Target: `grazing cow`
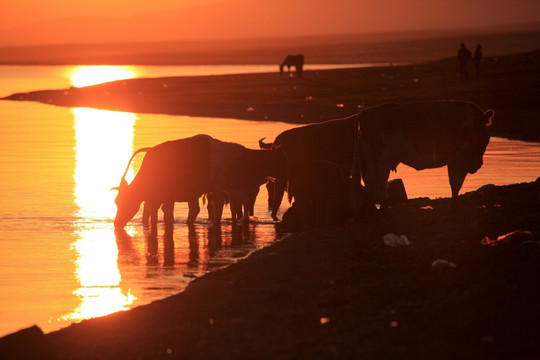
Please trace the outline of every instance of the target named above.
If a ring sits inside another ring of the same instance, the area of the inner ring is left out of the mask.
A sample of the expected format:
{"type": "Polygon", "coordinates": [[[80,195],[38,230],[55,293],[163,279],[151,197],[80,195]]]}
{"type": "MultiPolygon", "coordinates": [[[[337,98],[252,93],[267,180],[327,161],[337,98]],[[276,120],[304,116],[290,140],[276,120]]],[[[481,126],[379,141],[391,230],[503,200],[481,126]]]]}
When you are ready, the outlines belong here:
{"type": "Polygon", "coordinates": [[[350,213],[350,198],[349,187],[350,179],[344,175],[339,166],[332,162],[321,160],[301,160],[289,163],[288,182],[288,195],[290,203],[294,197],[293,206],[287,210],[283,217],[282,226],[287,231],[303,230],[335,223],[345,220],[350,213]]]}
{"type": "MultiPolygon", "coordinates": [[[[189,138],[170,141],[152,147],[138,150],[132,155],[118,188],[118,194],[115,200],[117,207],[117,213],[114,223],[116,229],[123,229],[138,211],[141,204],[144,200],[153,228],[157,223],[157,212],[161,205],[164,213],[165,224],[170,225],[174,222],[173,216],[174,202],[188,202],[189,209],[188,216],[188,224],[193,224],[200,210],[198,199],[203,194],[219,190],[219,184],[212,180],[220,176],[212,168],[212,159],[220,142],[206,135],[197,135],[189,138]],[[141,167],[132,182],[128,184],[125,178],[129,165],[135,156],[141,152],[146,152],[141,167]]],[[[217,219],[221,219],[221,212],[215,215],[217,219]]]]}
{"type": "Polygon", "coordinates": [[[283,62],[280,65],[280,76],[283,72],[284,65],[285,66],[287,66],[288,72],[290,75],[290,68],[291,66],[295,66],[298,77],[302,77],[303,73],[304,57],[304,55],[300,54],[296,55],[287,55],[283,62]]]}
{"type": "MultiPolygon", "coordinates": [[[[286,130],[277,136],[273,144],[267,144],[260,140],[260,145],[266,147],[281,148],[286,154],[290,163],[305,160],[322,160],[335,163],[346,177],[352,177],[351,197],[358,198],[360,183],[359,153],[359,146],[357,133],[358,123],[358,114],[342,119],[327,121],[286,130]]],[[[274,187],[272,203],[272,217],[277,221],[277,213],[283,197],[286,182],[278,178],[274,183],[274,187]]],[[[350,204],[355,207],[356,200],[350,204]]]]}
{"type": "Polygon", "coordinates": [[[489,130],[494,112],[490,110],[484,112],[477,106],[471,103],[459,101],[437,101],[402,104],[389,103],[366,108],[359,116],[359,128],[362,153],[362,172],[371,203],[379,203],[383,209],[387,207],[385,188],[390,170],[396,168],[399,163],[403,163],[417,170],[447,166],[452,195],[452,205],[456,205],[458,194],[467,173],[473,174],[483,165],[482,158],[490,139],[489,130]]]}

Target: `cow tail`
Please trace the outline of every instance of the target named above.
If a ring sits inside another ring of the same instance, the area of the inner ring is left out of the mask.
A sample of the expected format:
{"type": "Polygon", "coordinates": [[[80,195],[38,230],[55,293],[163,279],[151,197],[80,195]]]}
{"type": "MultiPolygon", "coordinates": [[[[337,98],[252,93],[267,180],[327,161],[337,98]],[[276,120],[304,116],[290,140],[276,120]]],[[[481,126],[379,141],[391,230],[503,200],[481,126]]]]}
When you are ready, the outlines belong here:
{"type": "Polygon", "coordinates": [[[292,185],[291,184],[291,175],[292,165],[288,155],[283,146],[279,145],[276,146],[272,148],[278,150],[282,153],[285,160],[286,166],[286,179],[281,179],[286,182],[285,190],[287,191],[288,197],[289,202],[291,203],[294,196],[294,190],[292,185]]]}
{"type": "Polygon", "coordinates": [[[128,163],[124,173],[121,179],[121,183],[125,181],[125,178],[129,169],[131,163],[134,158],[138,153],[150,151],[151,147],[145,147],[147,148],[142,148],[135,151],[132,155],[128,163]]]}

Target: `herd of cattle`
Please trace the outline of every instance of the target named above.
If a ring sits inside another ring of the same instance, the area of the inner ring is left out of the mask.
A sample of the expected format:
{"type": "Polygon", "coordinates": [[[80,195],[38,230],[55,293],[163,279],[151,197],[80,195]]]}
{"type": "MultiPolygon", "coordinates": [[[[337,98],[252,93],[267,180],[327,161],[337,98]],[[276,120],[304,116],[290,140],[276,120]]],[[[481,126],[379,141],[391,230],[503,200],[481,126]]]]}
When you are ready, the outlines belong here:
{"type": "Polygon", "coordinates": [[[144,204],[143,221],[156,226],[160,206],[167,226],[174,222],[174,202],[187,202],[189,210],[187,223],[192,225],[200,211],[199,200],[203,195],[208,202],[209,216],[216,224],[220,224],[224,205],[228,200],[234,224],[241,216],[245,221],[253,211],[253,203],[261,185],[266,183],[269,190],[269,207],[275,221],[285,190],[292,205],[283,216],[283,224],[292,229],[303,229],[336,222],[363,211],[374,209],[377,203],[383,209],[387,208],[386,185],[390,173],[401,162],[418,170],[447,166],[454,204],[467,173],[475,173],[482,165],[482,158],[489,141],[489,129],[493,115],[493,110],[483,111],[472,103],[457,101],[439,101],[402,104],[389,103],[366,108],[354,116],[290,129],[279,134],[271,144],[260,141],[261,149],[253,150],[238,144],[218,140],[207,135],[198,135],[188,138],[170,141],[148,148],[139,149],[132,155],[118,189],[115,228],[122,230],[144,204]],[[134,157],[141,152],[146,153],[138,173],[129,185],[124,177],[134,157]]]}

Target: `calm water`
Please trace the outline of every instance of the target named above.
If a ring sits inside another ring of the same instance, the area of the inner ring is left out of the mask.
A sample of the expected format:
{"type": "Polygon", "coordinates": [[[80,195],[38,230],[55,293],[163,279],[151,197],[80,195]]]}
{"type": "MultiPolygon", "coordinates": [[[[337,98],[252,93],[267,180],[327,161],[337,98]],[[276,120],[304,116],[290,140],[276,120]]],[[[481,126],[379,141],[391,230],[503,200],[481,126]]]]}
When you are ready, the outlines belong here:
{"type": "MultiPolygon", "coordinates": [[[[238,142],[255,149],[258,139],[265,136],[270,140],[292,125],[280,123],[124,113],[82,108],[63,108],[34,103],[2,101],[0,105],[0,196],[2,203],[0,214],[0,335],[37,323],[45,332],[58,329],[75,321],[131,308],[181,291],[191,279],[231,263],[257,249],[276,241],[277,235],[266,207],[266,192],[263,186],[257,202],[253,221],[247,234],[234,231],[227,220],[230,216],[227,208],[221,236],[211,232],[204,208],[192,233],[185,226],[187,211],[185,204],[177,204],[175,214],[177,221],[173,233],[166,233],[160,226],[157,238],[152,238],[140,224],[140,214],[127,228],[128,237],[115,237],[112,224],[115,213],[114,193],[110,188],[117,185],[133,150],[175,138],[183,138],[199,133],[206,133],[223,140],[238,142]]],[[[462,192],[473,190],[488,183],[503,184],[535,180],[540,174],[540,145],[492,138],[485,157],[485,165],[478,173],[467,178],[462,192]]],[[[66,67],[11,67],[13,72],[0,68],[0,95],[40,88],[65,88],[65,73],[74,70],[66,67]]],[[[425,196],[436,197],[449,196],[450,192],[445,169],[414,172],[401,164],[396,175],[404,179],[409,197],[425,196]]],[[[134,172],[140,164],[140,157],[134,164],[134,172]]],[[[284,202],[281,211],[286,210],[288,204],[284,202]]],[[[187,70],[177,68],[176,73],[187,70]]]]}

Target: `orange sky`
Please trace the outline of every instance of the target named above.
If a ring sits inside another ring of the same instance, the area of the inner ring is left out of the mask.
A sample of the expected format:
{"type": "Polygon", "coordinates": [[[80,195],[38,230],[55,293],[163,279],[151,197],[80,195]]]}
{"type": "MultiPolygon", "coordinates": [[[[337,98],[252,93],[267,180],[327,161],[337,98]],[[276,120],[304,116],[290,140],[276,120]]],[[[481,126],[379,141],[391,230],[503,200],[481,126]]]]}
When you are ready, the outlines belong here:
{"type": "Polygon", "coordinates": [[[456,28],[501,25],[540,21],[540,1],[536,0],[314,0],[291,1],[287,0],[156,0],[149,1],[135,0],[100,0],[84,1],[62,0],[19,0],[2,2],[0,16],[0,45],[87,42],[137,41],[227,38],[242,38],[246,37],[354,33],[388,31],[456,28]]]}

